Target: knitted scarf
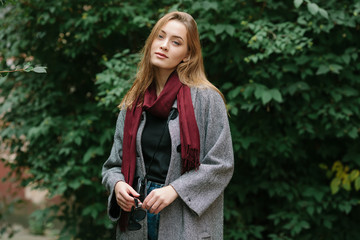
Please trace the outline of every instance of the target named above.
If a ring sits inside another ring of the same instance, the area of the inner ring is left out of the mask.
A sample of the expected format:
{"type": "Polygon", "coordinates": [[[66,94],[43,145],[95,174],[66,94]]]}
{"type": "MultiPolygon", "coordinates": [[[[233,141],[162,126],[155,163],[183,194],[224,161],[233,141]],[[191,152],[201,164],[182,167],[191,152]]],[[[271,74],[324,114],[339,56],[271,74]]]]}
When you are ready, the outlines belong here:
{"type": "MultiPolygon", "coordinates": [[[[179,114],[181,150],[182,168],[182,174],[193,169],[198,169],[200,163],[199,159],[200,143],[199,132],[196,121],[191,97],[190,88],[180,82],[177,72],[175,70],[169,77],[160,95],[157,98],[155,84],[151,84],[149,88],[145,91],[144,100],[142,106],[138,106],[139,98],[136,101],[132,108],[128,108],[125,119],[124,128],[122,165],[121,170],[125,178],[126,183],[132,186],[134,178],[136,166],[136,137],[142,113],[145,110],[156,116],[164,119],[168,118],[170,111],[175,100],[177,99],[177,105],[179,114]]],[[[128,217],[126,213],[122,212],[119,224],[122,231],[125,231],[127,226],[128,217]]]]}

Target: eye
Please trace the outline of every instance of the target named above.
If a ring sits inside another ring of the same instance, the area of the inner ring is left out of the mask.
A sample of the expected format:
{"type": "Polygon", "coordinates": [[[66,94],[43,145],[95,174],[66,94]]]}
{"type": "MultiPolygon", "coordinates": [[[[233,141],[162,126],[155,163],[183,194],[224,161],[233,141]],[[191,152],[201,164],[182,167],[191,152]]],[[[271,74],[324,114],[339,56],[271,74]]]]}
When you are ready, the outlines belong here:
{"type": "Polygon", "coordinates": [[[173,41],[174,44],[178,46],[181,45],[178,41],[173,41]]]}
{"type": "Polygon", "coordinates": [[[160,33],[158,36],[159,39],[163,39],[164,38],[160,33]]]}

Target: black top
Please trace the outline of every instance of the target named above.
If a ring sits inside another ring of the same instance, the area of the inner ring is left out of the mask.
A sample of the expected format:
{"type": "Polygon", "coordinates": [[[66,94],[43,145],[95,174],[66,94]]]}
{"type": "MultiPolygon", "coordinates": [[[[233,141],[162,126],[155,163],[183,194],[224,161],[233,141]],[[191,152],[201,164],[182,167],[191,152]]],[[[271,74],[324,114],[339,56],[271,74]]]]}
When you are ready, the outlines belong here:
{"type": "Polygon", "coordinates": [[[171,154],[171,142],[169,130],[168,125],[168,119],[162,119],[157,117],[153,115],[146,111],[146,121],[141,140],[143,156],[144,156],[145,163],[147,175],[148,180],[164,184],[166,178],[169,166],[171,154]]]}

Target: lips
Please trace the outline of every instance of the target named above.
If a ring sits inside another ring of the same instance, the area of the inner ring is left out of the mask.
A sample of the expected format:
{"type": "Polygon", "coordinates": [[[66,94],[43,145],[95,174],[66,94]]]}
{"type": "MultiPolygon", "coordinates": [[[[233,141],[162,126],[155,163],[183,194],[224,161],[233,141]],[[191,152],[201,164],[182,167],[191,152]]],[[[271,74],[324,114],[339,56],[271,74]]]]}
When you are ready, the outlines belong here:
{"type": "Polygon", "coordinates": [[[159,52],[155,52],[155,56],[156,55],[161,58],[169,58],[164,54],[159,52]]]}

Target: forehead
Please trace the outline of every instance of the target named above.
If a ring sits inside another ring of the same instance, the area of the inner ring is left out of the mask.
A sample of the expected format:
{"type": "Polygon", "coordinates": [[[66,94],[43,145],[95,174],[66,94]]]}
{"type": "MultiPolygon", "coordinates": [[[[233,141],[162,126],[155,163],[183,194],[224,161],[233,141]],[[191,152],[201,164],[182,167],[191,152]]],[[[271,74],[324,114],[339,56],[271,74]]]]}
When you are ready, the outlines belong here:
{"type": "Polygon", "coordinates": [[[161,31],[165,32],[167,35],[174,36],[178,36],[184,39],[184,40],[186,39],[187,31],[187,30],[184,24],[179,21],[175,20],[170,20],[161,27],[160,30],[161,31]]]}

